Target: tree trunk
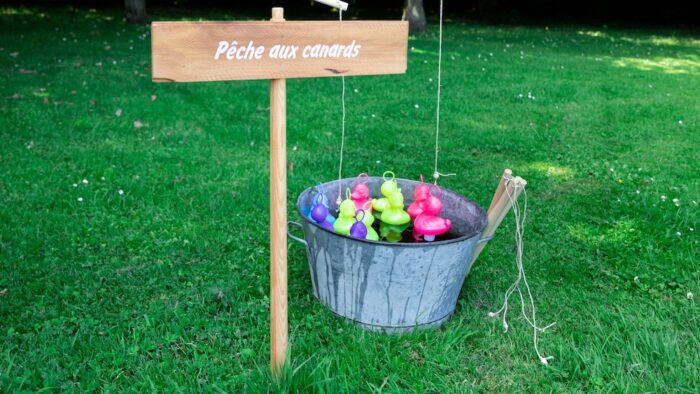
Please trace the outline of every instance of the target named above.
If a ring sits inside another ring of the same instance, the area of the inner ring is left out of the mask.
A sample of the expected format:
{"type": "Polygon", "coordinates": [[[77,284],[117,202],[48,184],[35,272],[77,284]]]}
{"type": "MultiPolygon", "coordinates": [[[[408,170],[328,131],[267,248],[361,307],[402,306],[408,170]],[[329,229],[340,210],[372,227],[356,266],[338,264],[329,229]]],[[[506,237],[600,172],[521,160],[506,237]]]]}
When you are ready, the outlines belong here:
{"type": "Polygon", "coordinates": [[[125,0],[126,16],[127,21],[132,23],[136,23],[143,24],[147,22],[146,7],[146,0],[125,0]]]}
{"type": "Polygon", "coordinates": [[[426,28],[426,18],[424,9],[423,4],[423,0],[405,0],[404,8],[403,13],[402,20],[409,20],[409,28],[411,32],[415,32],[424,31],[426,28]]]}

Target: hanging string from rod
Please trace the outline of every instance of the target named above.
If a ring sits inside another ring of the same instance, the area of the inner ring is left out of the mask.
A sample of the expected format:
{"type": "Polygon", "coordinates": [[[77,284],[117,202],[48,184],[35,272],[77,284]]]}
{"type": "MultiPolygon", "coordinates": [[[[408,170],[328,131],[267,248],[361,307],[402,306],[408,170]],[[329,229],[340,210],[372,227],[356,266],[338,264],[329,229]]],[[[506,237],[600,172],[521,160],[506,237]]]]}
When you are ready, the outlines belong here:
{"type": "Polygon", "coordinates": [[[439,37],[438,60],[437,85],[436,110],[436,121],[435,144],[434,169],[433,176],[434,182],[437,186],[437,182],[440,176],[452,176],[457,175],[452,173],[446,174],[440,173],[438,169],[439,157],[439,144],[440,122],[440,108],[441,86],[442,56],[443,30],[443,0],[440,1],[439,18],[439,37]]]}
{"type": "Polygon", "coordinates": [[[524,228],[527,210],[527,206],[528,200],[526,188],[519,183],[509,179],[506,183],[505,191],[512,206],[516,227],[515,235],[516,241],[516,264],[518,271],[518,275],[516,279],[506,291],[504,297],[504,302],[501,308],[497,311],[488,313],[488,317],[496,317],[501,315],[504,331],[507,332],[509,328],[507,321],[508,305],[509,299],[512,294],[517,291],[521,304],[521,313],[526,322],[533,328],[533,342],[536,353],[541,363],[547,365],[549,360],[553,359],[553,356],[544,357],[539,349],[539,334],[554,326],[556,322],[550,324],[544,327],[537,326],[536,315],[536,310],[531,290],[525,274],[523,263],[524,240],[524,228]],[[523,206],[521,207],[515,192],[511,191],[510,183],[516,188],[522,187],[523,202],[523,206]],[[529,301],[530,316],[528,316],[525,300],[520,286],[521,282],[524,284],[529,301]]]}
{"type": "MultiPolygon", "coordinates": [[[[342,89],[341,98],[341,111],[342,115],[341,126],[341,139],[339,159],[338,172],[338,197],[336,202],[339,206],[342,201],[342,188],[341,184],[343,163],[344,146],[345,136],[346,112],[345,103],[345,93],[346,89],[345,82],[345,77],[341,76],[342,89]]],[[[342,16],[343,10],[339,8],[339,21],[343,22],[342,21],[342,16]]]]}

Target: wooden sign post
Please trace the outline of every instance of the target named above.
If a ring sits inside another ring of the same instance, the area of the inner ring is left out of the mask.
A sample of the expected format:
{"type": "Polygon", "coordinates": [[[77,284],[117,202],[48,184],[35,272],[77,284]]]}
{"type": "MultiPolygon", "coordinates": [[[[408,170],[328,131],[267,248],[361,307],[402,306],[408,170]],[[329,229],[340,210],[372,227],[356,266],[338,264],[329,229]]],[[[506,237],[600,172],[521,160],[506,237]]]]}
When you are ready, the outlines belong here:
{"type": "Polygon", "coordinates": [[[286,78],[341,76],[406,73],[408,22],[394,21],[284,22],[283,8],[273,8],[271,22],[153,22],[152,27],[152,78],[154,82],[183,82],[270,79],[270,283],[271,369],[277,374],[287,357],[288,331],[287,308],[287,241],[286,237],[287,215],[286,170],[286,78]]]}

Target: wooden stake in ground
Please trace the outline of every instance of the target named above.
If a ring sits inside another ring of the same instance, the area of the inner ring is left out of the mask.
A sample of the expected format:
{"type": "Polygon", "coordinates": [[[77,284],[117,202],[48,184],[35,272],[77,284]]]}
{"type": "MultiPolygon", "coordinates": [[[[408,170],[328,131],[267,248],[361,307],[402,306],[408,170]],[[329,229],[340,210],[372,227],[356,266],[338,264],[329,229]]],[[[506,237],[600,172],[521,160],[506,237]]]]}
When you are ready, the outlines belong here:
{"type": "MultiPolygon", "coordinates": [[[[278,373],[285,360],[288,340],[287,297],[287,245],[286,226],[287,220],[286,197],[286,79],[272,79],[270,83],[270,254],[270,303],[271,365],[273,372],[278,373]]],[[[284,21],[283,8],[272,8],[272,21],[280,22],[284,21]]]]}
{"type": "Polygon", "coordinates": [[[287,248],[286,233],[287,211],[286,158],[286,78],[346,76],[405,73],[407,60],[408,23],[398,21],[284,22],[283,8],[273,8],[271,22],[153,22],[152,27],[153,82],[181,82],[271,79],[270,86],[270,299],[271,369],[278,375],[287,356],[288,337],[287,276],[287,248]]]}

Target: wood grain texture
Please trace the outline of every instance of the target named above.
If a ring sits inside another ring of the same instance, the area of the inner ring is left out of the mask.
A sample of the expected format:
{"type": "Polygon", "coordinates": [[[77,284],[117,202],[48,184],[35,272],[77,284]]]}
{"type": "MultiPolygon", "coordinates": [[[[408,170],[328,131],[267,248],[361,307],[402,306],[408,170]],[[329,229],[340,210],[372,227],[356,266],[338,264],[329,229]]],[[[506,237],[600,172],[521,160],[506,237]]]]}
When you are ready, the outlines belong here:
{"type": "Polygon", "coordinates": [[[490,213],[498,201],[500,197],[503,193],[505,189],[505,185],[506,181],[512,178],[512,170],[508,169],[505,169],[500,180],[495,193],[490,204],[487,212],[490,213]]]}
{"type": "Polygon", "coordinates": [[[406,73],[408,23],[403,21],[264,21],[257,22],[152,22],[152,77],[154,82],[185,82],[316,77],[406,73]],[[331,47],[335,44],[349,46],[354,42],[360,46],[355,57],[347,57],[303,58],[305,46],[324,45],[331,47]],[[227,59],[226,52],[220,54],[217,61],[215,56],[221,42],[231,43],[237,41],[238,46],[248,46],[252,40],[254,47],[264,46],[264,51],[258,60],[251,54],[250,60],[227,59]],[[278,44],[298,47],[295,58],[285,59],[270,58],[272,47],[278,44]]]}
{"type": "MultiPolygon", "coordinates": [[[[287,277],[287,220],[286,143],[286,79],[272,79],[270,83],[270,331],[271,335],[270,352],[271,369],[273,373],[279,376],[286,358],[288,343],[288,300],[287,277]]],[[[273,20],[278,21],[283,20],[283,8],[273,8],[272,13],[273,20]]]]}

